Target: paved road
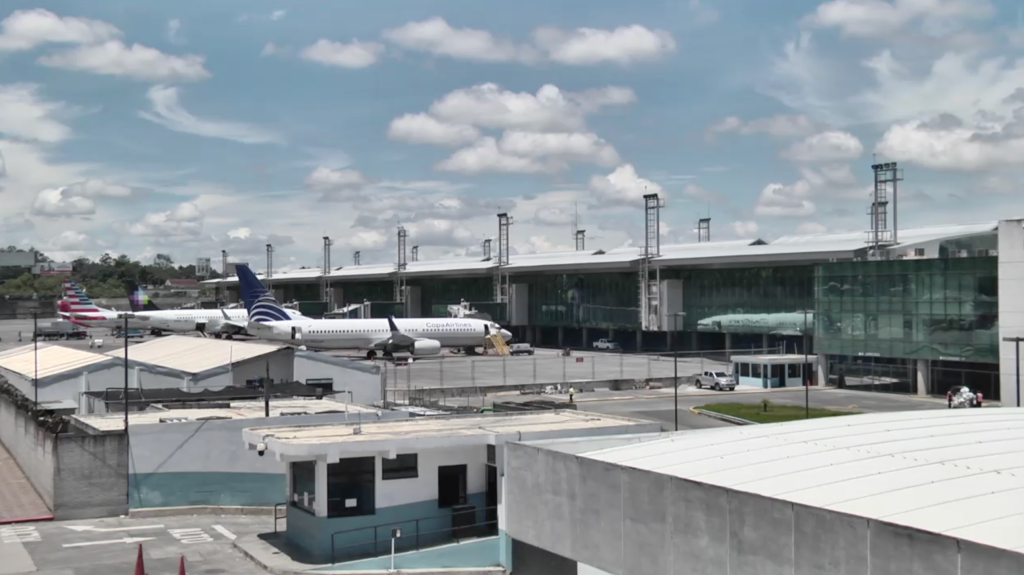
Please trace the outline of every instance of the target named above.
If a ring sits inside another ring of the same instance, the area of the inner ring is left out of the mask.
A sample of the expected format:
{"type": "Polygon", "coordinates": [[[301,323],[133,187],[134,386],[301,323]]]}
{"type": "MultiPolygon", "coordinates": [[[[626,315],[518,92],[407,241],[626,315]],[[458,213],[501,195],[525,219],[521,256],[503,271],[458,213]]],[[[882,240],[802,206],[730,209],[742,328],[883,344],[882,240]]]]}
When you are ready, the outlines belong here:
{"type": "Polygon", "coordinates": [[[185,556],[186,572],[190,574],[255,575],[266,573],[242,557],[230,544],[234,537],[272,530],[272,518],[266,517],[223,516],[188,516],[145,519],[116,518],[96,520],[23,524],[0,527],[0,575],[9,575],[33,573],[37,575],[131,575],[134,571],[138,545],[143,544],[146,572],[153,575],[177,574],[180,557],[185,556]],[[70,527],[87,527],[81,531],[70,527]]]}

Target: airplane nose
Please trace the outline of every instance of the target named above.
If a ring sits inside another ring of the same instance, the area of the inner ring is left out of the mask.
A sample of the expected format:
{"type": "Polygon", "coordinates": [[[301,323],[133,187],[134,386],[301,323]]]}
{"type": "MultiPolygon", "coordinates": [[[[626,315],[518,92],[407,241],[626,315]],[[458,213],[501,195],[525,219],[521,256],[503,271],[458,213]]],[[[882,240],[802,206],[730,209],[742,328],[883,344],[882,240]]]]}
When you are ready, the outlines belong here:
{"type": "Polygon", "coordinates": [[[503,340],[507,342],[508,341],[513,338],[512,337],[512,333],[507,330],[503,329],[500,329],[500,334],[503,340]]]}

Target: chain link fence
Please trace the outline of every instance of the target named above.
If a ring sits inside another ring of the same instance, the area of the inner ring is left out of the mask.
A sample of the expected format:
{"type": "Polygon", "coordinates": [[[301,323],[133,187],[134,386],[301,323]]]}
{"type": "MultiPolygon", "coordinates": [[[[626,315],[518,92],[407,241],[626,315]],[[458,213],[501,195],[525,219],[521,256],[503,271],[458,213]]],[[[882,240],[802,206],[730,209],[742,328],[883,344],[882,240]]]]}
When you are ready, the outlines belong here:
{"type": "Polygon", "coordinates": [[[449,356],[417,360],[406,365],[384,364],[384,376],[388,402],[417,404],[419,400],[442,400],[447,397],[476,397],[498,392],[519,391],[523,393],[539,393],[547,388],[566,389],[571,385],[581,391],[606,388],[614,390],[650,387],[670,387],[677,376],[681,385],[691,383],[697,375],[707,370],[732,372],[728,358],[737,355],[759,355],[780,353],[780,348],[758,349],[742,349],[654,354],[578,352],[568,356],[540,352],[534,355],[465,357],[449,356]]]}

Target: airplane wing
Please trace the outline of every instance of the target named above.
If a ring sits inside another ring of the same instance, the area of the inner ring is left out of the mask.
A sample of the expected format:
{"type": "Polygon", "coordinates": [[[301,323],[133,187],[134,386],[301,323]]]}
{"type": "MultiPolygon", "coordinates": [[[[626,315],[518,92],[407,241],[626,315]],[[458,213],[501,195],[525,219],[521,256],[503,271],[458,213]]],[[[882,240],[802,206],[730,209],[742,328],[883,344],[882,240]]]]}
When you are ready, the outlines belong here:
{"type": "Polygon", "coordinates": [[[416,339],[403,333],[398,328],[392,315],[387,318],[391,334],[387,338],[376,342],[372,345],[372,349],[382,349],[405,348],[411,347],[415,343],[416,339]]]}

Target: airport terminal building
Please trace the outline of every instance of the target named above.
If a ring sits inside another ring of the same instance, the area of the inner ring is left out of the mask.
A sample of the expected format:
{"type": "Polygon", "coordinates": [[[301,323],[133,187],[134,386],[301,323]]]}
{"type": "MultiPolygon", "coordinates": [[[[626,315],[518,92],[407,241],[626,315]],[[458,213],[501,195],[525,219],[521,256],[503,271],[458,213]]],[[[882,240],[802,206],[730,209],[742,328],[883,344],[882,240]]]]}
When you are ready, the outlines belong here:
{"type": "MultiPolygon", "coordinates": [[[[627,351],[751,351],[818,354],[817,383],[840,384],[867,390],[942,395],[954,385],[967,385],[1008,406],[1016,403],[1015,346],[1002,338],[1024,336],[1024,319],[1012,298],[998,296],[1014,293],[1024,269],[1024,226],[1021,220],[868,232],[836,233],[784,236],[770,242],[759,240],[712,241],[706,232],[696,244],[660,245],[651,238],[646,246],[608,250],[585,249],[581,240],[576,251],[509,256],[507,247],[499,246],[497,257],[412,261],[405,264],[349,265],[322,270],[305,269],[264,278],[280,300],[327,300],[331,308],[356,317],[448,315],[454,305],[474,309],[507,326],[517,339],[539,346],[590,347],[598,338],[613,338],[627,351]]],[[[237,299],[237,277],[209,281],[228,299],[237,299]]]]}

